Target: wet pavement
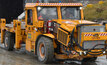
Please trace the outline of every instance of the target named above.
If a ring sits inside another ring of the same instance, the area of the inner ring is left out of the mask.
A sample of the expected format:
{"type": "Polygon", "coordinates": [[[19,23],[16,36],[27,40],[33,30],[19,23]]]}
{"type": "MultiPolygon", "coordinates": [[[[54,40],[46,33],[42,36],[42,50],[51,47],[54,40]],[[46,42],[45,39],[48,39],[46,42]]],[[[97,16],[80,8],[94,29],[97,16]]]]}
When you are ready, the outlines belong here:
{"type": "MultiPolygon", "coordinates": [[[[43,64],[38,61],[37,58],[32,55],[28,54],[27,54],[23,51],[10,51],[12,52],[8,51],[7,51],[1,47],[0,50],[0,65],[47,65],[45,64],[43,64]]],[[[90,65],[107,65],[107,61],[104,55],[103,57],[99,57],[95,62],[86,62],[82,63],[78,61],[74,61],[70,62],[68,60],[67,64],[66,62],[62,64],[63,63],[57,63],[55,62],[51,64],[47,64],[49,65],[87,65],[85,64],[90,65]]]]}

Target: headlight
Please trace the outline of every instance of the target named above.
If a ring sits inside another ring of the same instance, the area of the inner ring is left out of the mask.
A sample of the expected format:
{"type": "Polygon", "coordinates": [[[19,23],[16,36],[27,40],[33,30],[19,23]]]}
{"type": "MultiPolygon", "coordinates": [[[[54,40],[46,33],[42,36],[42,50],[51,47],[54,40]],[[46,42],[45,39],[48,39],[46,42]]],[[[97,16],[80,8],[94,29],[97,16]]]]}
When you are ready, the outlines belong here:
{"type": "Polygon", "coordinates": [[[80,52],[79,52],[81,56],[82,54],[81,50],[80,52]]]}
{"type": "Polygon", "coordinates": [[[86,51],[83,52],[85,56],[87,53],[86,51]]]}
{"type": "Polygon", "coordinates": [[[103,51],[103,55],[104,54],[107,52],[103,51]]]}

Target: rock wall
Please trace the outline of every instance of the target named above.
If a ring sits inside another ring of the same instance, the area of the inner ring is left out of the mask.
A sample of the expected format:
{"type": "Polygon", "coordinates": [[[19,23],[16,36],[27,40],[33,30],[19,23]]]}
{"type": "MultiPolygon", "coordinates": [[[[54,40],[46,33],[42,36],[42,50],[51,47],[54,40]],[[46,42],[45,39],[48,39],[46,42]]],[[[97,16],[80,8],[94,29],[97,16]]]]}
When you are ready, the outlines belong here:
{"type": "Polygon", "coordinates": [[[24,10],[23,7],[23,0],[0,0],[0,18],[6,18],[8,24],[9,23],[14,19],[17,19],[18,15],[20,15],[23,11],[24,10]]]}

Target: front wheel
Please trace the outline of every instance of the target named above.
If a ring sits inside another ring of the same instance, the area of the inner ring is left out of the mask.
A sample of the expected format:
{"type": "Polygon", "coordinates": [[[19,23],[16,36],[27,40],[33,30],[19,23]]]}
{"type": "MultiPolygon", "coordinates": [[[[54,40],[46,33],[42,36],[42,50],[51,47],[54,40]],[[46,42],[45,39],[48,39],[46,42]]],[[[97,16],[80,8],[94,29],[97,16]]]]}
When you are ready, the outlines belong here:
{"type": "Polygon", "coordinates": [[[38,60],[43,63],[49,63],[53,61],[54,51],[53,43],[51,39],[45,37],[41,37],[38,42],[37,45],[37,52],[38,60]]]}

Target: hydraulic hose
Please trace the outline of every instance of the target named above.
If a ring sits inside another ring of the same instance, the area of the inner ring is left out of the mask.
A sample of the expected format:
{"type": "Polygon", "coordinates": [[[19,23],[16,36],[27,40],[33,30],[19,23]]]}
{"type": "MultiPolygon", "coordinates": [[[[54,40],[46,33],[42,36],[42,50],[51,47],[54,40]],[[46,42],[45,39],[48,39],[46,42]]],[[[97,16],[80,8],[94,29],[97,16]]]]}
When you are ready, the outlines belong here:
{"type": "Polygon", "coordinates": [[[82,47],[80,45],[76,39],[75,40],[74,33],[75,29],[73,29],[73,31],[71,33],[70,40],[71,46],[70,47],[76,52],[80,55],[78,51],[76,51],[76,50],[73,46],[73,42],[74,40],[76,44],[81,50],[86,51],[87,51],[87,54],[94,55],[94,56],[97,55],[103,54],[102,53],[107,49],[105,48],[101,51],[98,52],[96,53],[103,52],[99,54],[90,54],[91,53],[89,52],[94,53],[90,51],[96,49],[94,48],[100,45],[106,45],[104,44],[98,44],[94,46],[94,47],[89,50],[86,50],[82,47]]]}

